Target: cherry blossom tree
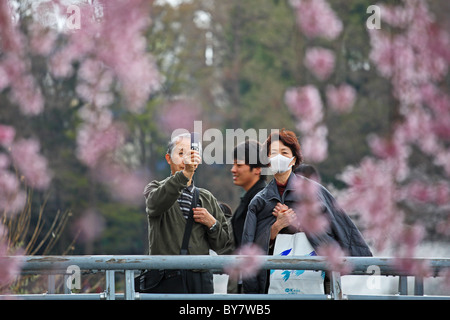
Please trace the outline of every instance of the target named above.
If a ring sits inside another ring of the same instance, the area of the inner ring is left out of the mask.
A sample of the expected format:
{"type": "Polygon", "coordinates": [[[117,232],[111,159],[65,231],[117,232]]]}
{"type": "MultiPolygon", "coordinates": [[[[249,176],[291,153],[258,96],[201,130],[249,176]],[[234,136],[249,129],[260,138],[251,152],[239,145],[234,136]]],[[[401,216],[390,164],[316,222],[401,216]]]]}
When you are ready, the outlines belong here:
{"type": "MultiPolygon", "coordinates": [[[[142,191],[130,186],[144,186],[143,177],[132,173],[116,156],[125,141],[126,129],[114,115],[112,107],[133,113],[141,111],[151,93],[159,88],[160,78],[153,57],[147,51],[145,33],[151,22],[150,17],[151,0],[104,1],[43,1],[38,3],[9,1],[0,1],[0,90],[7,94],[10,102],[18,108],[25,118],[40,115],[46,107],[46,102],[39,83],[32,71],[32,59],[44,59],[47,74],[55,80],[72,78],[76,80],[75,91],[83,105],[79,111],[80,122],[76,138],[78,159],[91,169],[95,178],[110,185],[112,192],[122,195],[122,200],[135,201],[142,191]],[[31,16],[23,16],[26,11],[31,12],[31,16]]],[[[41,154],[40,143],[35,138],[23,137],[19,128],[4,124],[0,122],[0,211],[13,214],[21,210],[25,204],[26,194],[21,185],[21,180],[29,187],[43,191],[49,186],[52,176],[47,159],[41,154]]],[[[0,278],[5,278],[3,273],[9,269],[2,266],[0,278]]]]}
{"type": "MultiPolygon", "coordinates": [[[[398,6],[380,5],[385,28],[368,30],[371,46],[370,59],[380,75],[391,83],[393,96],[399,105],[391,106],[397,109],[398,118],[387,136],[369,136],[368,140],[373,156],[364,158],[358,166],[348,167],[340,177],[349,186],[340,197],[340,203],[345,209],[359,214],[366,236],[378,251],[390,245],[395,247],[399,259],[397,265],[403,269],[422,275],[429,273],[426,265],[413,265],[407,258],[414,257],[416,247],[425,236],[425,229],[421,224],[407,222],[407,214],[403,208],[409,204],[429,203],[445,211],[444,220],[435,226],[438,233],[448,229],[450,190],[449,186],[450,140],[450,101],[445,84],[450,58],[450,35],[439,24],[429,9],[427,0],[404,1],[398,6]],[[429,157],[432,166],[438,167],[440,174],[432,176],[425,172],[424,167],[411,167],[409,161],[412,154],[418,150],[429,157]]],[[[313,85],[290,89],[286,93],[286,104],[298,120],[298,128],[303,136],[302,144],[305,152],[313,152],[312,161],[319,162],[325,158],[327,145],[323,135],[315,134],[315,128],[325,127],[322,121],[323,107],[319,93],[313,85]],[[319,149],[322,157],[315,157],[319,149]]],[[[292,3],[300,30],[308,38],[320,37],[330,40],[336,39],[342,29],[342,24],[326,1],[299,0],[292,3]]],[[[326,90],[327,106],[336,112],[349,112],[356,100],[356,91],[346,83],[336,87],[329,85],[326,90]]],[[[331,53],[318,53],[316,49],[307,49],[305,65],[322,81],[332,72],[331,53]]],[[[329,249],[321,251],[334,256],[329,249]]]]}

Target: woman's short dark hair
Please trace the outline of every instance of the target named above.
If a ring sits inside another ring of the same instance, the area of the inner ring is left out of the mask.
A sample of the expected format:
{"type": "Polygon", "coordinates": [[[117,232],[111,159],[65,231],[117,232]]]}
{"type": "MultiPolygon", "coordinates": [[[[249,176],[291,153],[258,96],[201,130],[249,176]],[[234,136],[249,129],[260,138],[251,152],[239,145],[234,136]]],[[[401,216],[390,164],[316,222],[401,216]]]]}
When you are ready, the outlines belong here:
{"type": "Polygon", "coordinates": [[[287,130],[283,128],[283,129],[278,132],[275,132],[270,135],[265,142],[264,147],[267,153],[266,156],[269,156],[270,148],[272,141],[280,141],[291,150],[292,154],[296,157],[296,161],[293,167],[293,171],[303,162],[303,158],[301,150],[300,144],[294,132],[287,130]]]}

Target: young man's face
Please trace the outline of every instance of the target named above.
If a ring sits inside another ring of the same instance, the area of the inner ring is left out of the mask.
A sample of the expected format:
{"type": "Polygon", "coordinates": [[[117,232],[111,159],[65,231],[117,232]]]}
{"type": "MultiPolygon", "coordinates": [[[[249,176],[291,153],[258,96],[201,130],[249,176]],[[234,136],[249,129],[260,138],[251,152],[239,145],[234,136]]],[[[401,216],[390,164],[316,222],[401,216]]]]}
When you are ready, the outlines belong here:
{"type": "Polygon", "coordinates": [[[235,160],[231,170],[233,178],[233,184],[243,187],[246,191],[250,189],[253,185],[260,178],[261,168],[257,168],[251,169],[249,165],[245,164],[244,160],[235,160]]]}

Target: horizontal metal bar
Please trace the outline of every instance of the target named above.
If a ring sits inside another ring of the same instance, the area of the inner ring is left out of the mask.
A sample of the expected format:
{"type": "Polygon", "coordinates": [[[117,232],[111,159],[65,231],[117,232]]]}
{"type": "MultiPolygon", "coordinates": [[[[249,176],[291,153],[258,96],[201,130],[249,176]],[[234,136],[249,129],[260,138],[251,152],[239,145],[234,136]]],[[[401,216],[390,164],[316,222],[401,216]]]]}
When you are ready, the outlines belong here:
{"type": "Polygon", "coordinates": [[[450,296],[436,296],[428,295],[430,296],[424,295],[424,296],[402,295],[344,295],[344,299],[349,300],[450,300],[450,296]]]}
{"type": "Polygon", "coordinates": [[[266,300],[331,300],[331,295],[317,294],[269,294],[271,295],[265,294],[144,294],[140,293],[136,295],[136,299],[141,300],[211,300],[259,300],[257,301],[266,300]]]}
{"type": "Polygon", "coordinates": [[[100,294],[14,294],[0,295],[0,299],[1,298],[16,300],[103,300],[107,297],[101,292],[100,294]]]}
{"type": "MultiPolygon", "coordinates": [[[[136,300],[219,300],[228,300],[232,301],[241,300],[256,300],[260,301],[269,300],[332,300],[330,295],[309,294],[303,295],[253,294],[148,294],[136,293],[136,300]]],[[[2,298],[28,300],[106,300],[104,292],[99,294],[19,294],[1,295],[2,298]]],[[[414,296],[392,295],[343,295],[343,300],[450,300],[450,296],[414,296]]],[[[124,300],[124,294],[120,293],[116,295],[116,300],[124,300]]]]}
{"type": "MultiPolygon", "coordinates": [[[[38,272],[50,270],[54,272],[65,272],[67,268],[72,265],[76,265],[82,270],[132,270],[155,269],[223,269],[223,267],[234,263],[238,263],[247,258],[246,256],[225,255],[221,256],[196,255],[184,256],[165,256],[131,255],[124,256],[118,255],[98,256],[13,256],[4,258],[18,260],[22,265],[22,271],[27,272],[34,271],[38,272]]],[[[327,270],[328,266],[326,258],[317,256],[296,257],[266,256],[260,256],[262,269],[316,270],[327,270]]],[[[344,257],[343,261],[350,264],[353,268],[353,274],[373,274],[373,271],[367,272],[369,266],[378,266],[382,275],[409,275],[399,271],[394,267],[393,258],[369,257],[344,257]]],[[[415,258],[413,260],[420,262],[426,261],[429,263],[434,275],[444,268],[450,268],[450,258],[429,259],[415,258]]]]}

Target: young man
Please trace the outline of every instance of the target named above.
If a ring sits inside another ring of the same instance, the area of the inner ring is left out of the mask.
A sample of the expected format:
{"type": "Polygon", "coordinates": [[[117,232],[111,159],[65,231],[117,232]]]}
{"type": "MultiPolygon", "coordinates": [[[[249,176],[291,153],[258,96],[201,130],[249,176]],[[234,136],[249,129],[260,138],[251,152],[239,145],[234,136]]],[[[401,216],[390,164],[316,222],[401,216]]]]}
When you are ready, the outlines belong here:
{"type": "MultiPolygon", "coordinates": [[[[144,193],[146,200],[146,210],[148,215],[149,229],[149,255],[179,255],[186,223],[195,189],[193,178],[196,169],[201,162],[201,158],[198,151],[191,150],[189,134],[176,136],[169,144],[165,158],[171,169],[171,176],[161,181],[153,181],[146,186],[144,193]]],[[[219,252],[231,243],[232,237],[227,221],[214,196],[207,190],[199,188],[199,201],[193,211],[194,221],[188,247],[188,255],[209,255],[209,249],[219,252]]],[[[213,277],[210,271],[188,271],[186,278],[187,293],[213,293],[213,277]]]]}
{"type": "Polygon", "coordinates": [[[231,221],[236,248],[240,247],[242,238],[243,230],[249,204],[253,197],[266,186],[265,179],[265,175],[261,175],[261,170],[263,166],[261,163],[260,156],[261,145],[259,142],[252,140],[247,140],[237,146],[234,150],[234,163],[231,171],[234,184],[243,188],[245,192],[242,197],[239,205],[233,215],[231,221]]]}

